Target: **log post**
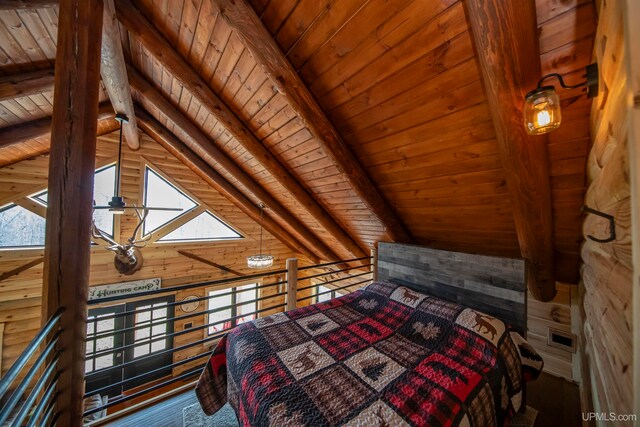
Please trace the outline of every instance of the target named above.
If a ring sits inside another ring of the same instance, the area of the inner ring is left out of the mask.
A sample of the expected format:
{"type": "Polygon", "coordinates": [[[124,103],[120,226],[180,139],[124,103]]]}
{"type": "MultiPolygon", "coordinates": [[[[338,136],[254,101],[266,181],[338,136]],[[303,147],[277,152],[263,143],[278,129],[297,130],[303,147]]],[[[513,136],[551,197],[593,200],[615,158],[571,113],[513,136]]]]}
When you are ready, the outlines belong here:
{"type": "Polygon", "coordinates": [[[527,282],[529,290],[534,298],[543,301],[551,301],[556,294],[554,271],[554,249],[549,168],[546,136],[528,136],[522,122],[522,107],[525,94],[535,87],[540,74],[540,62],[534,1],[469,0],[464,3],[467,16],[475,44],[476,54],[480,67],[496,133],[501,159],[512,204],[514,219],[522,257],[526,259],[528,267],[527,282]]]}
{"type": "Polygon", "coordinates": [[[90,258],[91,225],[99,95],[101,30],[103,5],[101,0],[61,0],[59,7],[59,18],[55,78],[54,103],[51,130],[51,151],[48,186],[49,198],[46,227],[42,314],[43,325],[60,307],[64,309],[60,324],[62,331],[59,343],[60,359],[58,363],[59,374],[56,403],[59,414],[57,426],[82,426],[82,420],[84,387],[86,324],[90,258]]]}
{"type": "Polygon", "coordinates": [[[378,281],[378,265],[377,252],[375,248],[374,248],[370,250],[371,256],[371,263],[372,281],[375,281],[374,282],[378,281]]]}
{"type": "Polygon", "coordinates": [[[288,258],[286,261],[286,267],[287,271],[286,276],[287,285],[286,306],[286,310],[288,311],[296,309],[297,305],[297,296],[298,264],[296,258],[288,258]]]}

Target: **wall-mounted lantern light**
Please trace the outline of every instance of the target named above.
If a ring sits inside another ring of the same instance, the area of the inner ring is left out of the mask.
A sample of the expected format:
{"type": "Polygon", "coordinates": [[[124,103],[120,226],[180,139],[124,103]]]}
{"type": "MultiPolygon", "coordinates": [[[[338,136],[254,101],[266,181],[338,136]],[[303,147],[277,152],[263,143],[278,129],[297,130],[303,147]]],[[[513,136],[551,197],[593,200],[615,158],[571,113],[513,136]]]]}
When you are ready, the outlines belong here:
{"type": "Polygon", "coordinates": [[[562,88],[571,89],[586,86],[587,90],[587,97],[592,98],[598,95],[598,69],[597,62],[586,66],[586,81],[576,85],[566,85],[561,75],[556,73],[547,74],[539,80],[537,88],[528,93],[525,98],[523,111],[525,128],[530,135],[538,135],[547,133],[559,127],[561,123],[561,111],[560,100],[557,94],[554,86],[543,86],[544,81],[549,78],[556,77],[562,88]]]}

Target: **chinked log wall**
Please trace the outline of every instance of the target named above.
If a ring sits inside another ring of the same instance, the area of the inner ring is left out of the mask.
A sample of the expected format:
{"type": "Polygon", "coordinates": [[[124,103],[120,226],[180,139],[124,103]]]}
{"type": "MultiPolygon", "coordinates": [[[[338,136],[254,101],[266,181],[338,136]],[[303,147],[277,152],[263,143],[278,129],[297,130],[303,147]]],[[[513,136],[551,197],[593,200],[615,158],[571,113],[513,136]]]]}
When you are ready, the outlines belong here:
{"type": "MultiPolygon", "coordinates": [[[[600,93],[593,106],[591,117],[591,132],[593,144],[588,160],[587,171],[590,182],[586,196],[586,205],[614,216],[617,239],[609,243],[599,243],[586,239],[581,252],[584,264],[581,271],[582,281],[580,287],[583,299],[585,365],[583,386],[591,386],[594,409],[601,412],[631,413],[633,396],[632,375],[633,369],[632,306],[631,200],[630,191],[628,145],[628,131],[629,109],[626,101],[628,82],[626,59],[628,46],[624,42],[622,2],[601,2],[599,20],[595,43],[595,56],[600,68],[600,93]]],[[[592,235],[601,238],[609,236],[608,220],[589,214],[585,219],[583,229],[584,236],[592,235]]]]}

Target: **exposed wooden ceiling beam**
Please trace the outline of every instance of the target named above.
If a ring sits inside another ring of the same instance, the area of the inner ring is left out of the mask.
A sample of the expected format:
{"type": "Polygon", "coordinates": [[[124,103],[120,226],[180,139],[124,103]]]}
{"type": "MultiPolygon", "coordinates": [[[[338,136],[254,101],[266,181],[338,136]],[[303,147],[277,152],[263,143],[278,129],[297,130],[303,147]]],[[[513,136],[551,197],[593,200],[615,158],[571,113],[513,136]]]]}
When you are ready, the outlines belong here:
{"type": "Polygon", "coordinates": [[[18,267],[4,273],[0,274],[0,281],[2,281],[16,275],[41,263],[44,261],[44,257],[40,257],[38,258],[18,267]]]}
{"type": "Polygon", "coordinates": [[[219,269],[225,272],[231,273],[237,276],[242,276],[245,274],[225,266],[201,257],[190,252],[185,251],[181,250],[176,251],[181,255],[219,269]]]}
{"type": "Polygon", "coordinates": [[[129,0],[116,0],[118,18],[127,28],[131,34],[135,35],[159,62],[171,72],[173,76],[181,82],[187,90],[197,98],[210,112],[243,146],[249,153],[259,161],[280,184],[288,190],[291,194],[325,229],[334,238],[353,255],[357,257],[366,256],[365,252],[353,239],[261,142],[254,135],[251,131],[216,94],[200,76],[155,28],[129,0]]]}
{"type": "Polygon", "coordinates": [[[528,289],[537,300],[548,301],[555,297],[554,261],[554,248],[548,158],[546,137],[528,135],[522,124],[522,107],[525,93],[534,87],[540,75],[540,67],[535,5],[534,1],[466,0],[465,5],[486,90],[512,205],[521,254],[528,262],[528,289]]]}
{"type": "Polygon", "coordinates": [[[339,260],[338,256],[316,236],[310,231],[301,222],[258,183],[240,167],[206,135],[171,103],[167,98],[157,90],[141,75],[133,68],[129,66],[129,77],[132,87],[158,109],[191,139],[186,144],[197,153],[202,152],[210,158],[233,177],[239,181],[246,189],[267,206],[272,213],[280,218],[291,227],[294,232],[313,249],[319,253],[324,260],[339,260]]]}
{"type": "MultiPolygon", "coordinates": [[[[3,148],[17,145],[33,139],[49,136],[51,129],[52,117],[46,117],[44,118],[35,120],[1,129],[0,130],[0,149],[3,148]]],[[[114,113],[110,103],[105,102],[100,104],[98,112],[98,120],[101,121],[113,118],[114,113]]],[[[107,130],[110,128],[106,127],[102,130],[107,130]]]]}
{"type": "MultiPolygon", "coordinates": [[[[260,209],[247,197],[186,145],[141,107],[136,105],[136,110],[139,121],[140,128],[175,157],[198,175],[206,182],[230,200],[235,205],[256,222],[260,222],[260,209]]],[[[271,234],[295,252],[301,253],[314,263],[320,262],[318,256],[301,243],[274,220],[267,212],[263,217],[263,227],[271,234]]]]}
{"type": "Polygon", "coordinates": [[[0,2],[0,10],[26,9],[49,8],[58,6],[59,1],[55,0],[4,0],[0,2]]]}
{"type": "Polygon", "coordinates": [[[329,120],[267,30],[248,2],[244,0],[211,0],[214,7],[229,25],[242,39],[256,61],[298,114],[322,148],[325,153],[334,163],[346,181],[379,219],[386,228],[388,235],[395,241],[410,243],[412,239],[406,228],[371,180],[350,149],[329,120]]]}
{"type": "Polygon", "coordinates": [[[4,76],[0,77],[0,101],[3,101],[16,98],[45,92],[53,90],[54,78],[54,69],[48,69],[30,72],[4,76]]]}
{"type": "Polygon", "coordinates": [[[100,74],[107,93],[116,112],[125,114],[130,122],[123,126],[123,134],[127,144],[133,151],[140,148],[138,130],[127,74],[119,28],[113,0],[103,0],[104,4],[102,41],[100,74]]]}

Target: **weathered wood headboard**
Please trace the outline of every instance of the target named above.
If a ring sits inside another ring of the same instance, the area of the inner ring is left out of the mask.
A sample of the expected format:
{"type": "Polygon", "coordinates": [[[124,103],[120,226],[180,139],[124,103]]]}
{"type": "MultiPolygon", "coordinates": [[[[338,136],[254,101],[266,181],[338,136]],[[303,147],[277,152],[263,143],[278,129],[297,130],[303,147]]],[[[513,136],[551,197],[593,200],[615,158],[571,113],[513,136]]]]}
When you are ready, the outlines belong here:
{"type": "Polygon", "coordinates": [[[381,242],[378,245],[378,280],[387,280],[433,296],[479,310],[503,320],[524,336],[526,332],[526,289],[524,260],[446,251],[405,244],[381,242]]]}

